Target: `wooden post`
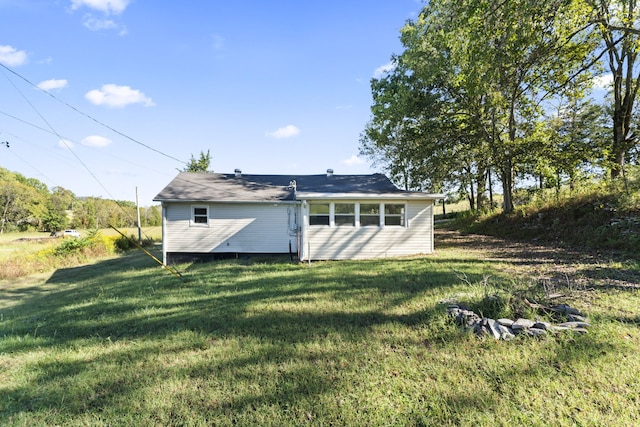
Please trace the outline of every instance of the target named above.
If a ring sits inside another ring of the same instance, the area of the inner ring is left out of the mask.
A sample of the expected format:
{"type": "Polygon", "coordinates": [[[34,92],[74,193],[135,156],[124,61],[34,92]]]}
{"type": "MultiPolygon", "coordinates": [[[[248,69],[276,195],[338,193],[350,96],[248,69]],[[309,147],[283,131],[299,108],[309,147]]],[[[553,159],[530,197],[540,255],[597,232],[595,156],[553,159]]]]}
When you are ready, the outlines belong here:
{"type": "Polygon", "coordinates": [[[142,242],[141,228],[140,219],[140,212],[138,196],[138,188],[136,185],[136,202],[137,216],[138,236],[138,242],[141,246],[142,242]]]}

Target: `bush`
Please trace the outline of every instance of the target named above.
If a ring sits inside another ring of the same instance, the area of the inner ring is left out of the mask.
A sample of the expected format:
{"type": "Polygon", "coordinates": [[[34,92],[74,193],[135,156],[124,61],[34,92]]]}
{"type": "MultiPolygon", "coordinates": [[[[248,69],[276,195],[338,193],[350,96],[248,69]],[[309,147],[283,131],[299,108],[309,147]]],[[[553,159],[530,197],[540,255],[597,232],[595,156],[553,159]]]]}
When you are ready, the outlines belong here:
{"type": "Polygon", "coordinates": [[[117,236],[117,237],[114,242],[116,249],[123,252],[133,248],[135,246],[131,241],[131,240],[135,240],[135,236],[129,236],[131,237],[127,238],[124,236],[117,236]]]}
{"type": "Polygon", "coordinates": [[[81,253],[83,249],[89,246],[91,242],[89,237],[82,237],[80,238],[76,238],[66,239],[62,240],[60,244],[54,249],[54,255],[61,257],[70,256],[68,255],[81,253]]]}

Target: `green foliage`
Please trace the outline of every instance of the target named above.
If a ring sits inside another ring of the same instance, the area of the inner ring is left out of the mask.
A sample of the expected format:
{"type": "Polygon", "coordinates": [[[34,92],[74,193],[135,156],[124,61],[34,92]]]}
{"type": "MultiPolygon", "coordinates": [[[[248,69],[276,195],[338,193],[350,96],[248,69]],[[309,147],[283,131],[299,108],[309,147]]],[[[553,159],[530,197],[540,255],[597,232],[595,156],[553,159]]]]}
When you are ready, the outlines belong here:
{"type": "Polygon", "coordinates": [[[135,235],[130,235],[128,238],[123,236],[119,236],[114,242],[116,247],[119,251],[126,251],[130,249],[132,249],[136,247],[134,243],[131,242],[137,242],[137,237],[133,236],[135,235]]]}
{"type": "MultiPolygon", "coordinates": [[[[635,425],[639,411],[640,332],[637,308],[640,303],[637,290],[611,290],[610,281],[620,269],[639,276],[640,267],[603,261],[588,289],[570,304],[587,312],[593,325],[591,333],[499,342],[473,337],[453,325],[442,302],[454,296],[465,297],[472,303],[500,291],[507,295],[513,276],[528,275],[527,264],[486,259],[491,254],[466,248],[438,247],[438,253],[428,257],[351,262],[319,262],[306,266],[275,260],[233,260],[183,266],[188,282],[180,283],[138,252],[79,268],[66,268],[40,279],[0,282],[7,294],[21,297],[0,299],[0,416],[6,425],[366,425],[483,426],[510,425],[635,425]],[[463,272],[471,286],[459,277],[463,272]]],[[[526,287],[528,279],[515,284],[526,287]]]]}
{"type": "MultiPolygon", "coordinates": [[[[49,192],[45,184],[35,179],[0,168],[0,180],[2,184],[0,188],[0,234],[5,232],[33,230],[48,231],[58,231],[70,226],[74,228],[88,229],[112,225],[118,227],[131,227],[136,226],[136,204],[130,201],[115,201],[92,197],[78,198],[70,191],[60,187],[55,187],[49,192]]],[[[143,226],[156,226],[161,225],[161,215],[159,206],[152,206],[148,208],[141,208],[141,221],[143,226]]]]}
{"type": "Polygon", "coordinates": [[[56,256],[63,257],[68,256],[72,254],[76,254],[80,253],[83,249],[87,247],[91,244],[91,240],[85,236],[80,238],[67,238],[62,240],[59,245],[55,248],[54,253],[56,256]]]}
{"type": "MultiPolygon", "coordinates": [[[[626,190],[621,182],[613,185],[582,181],[577,189],[565,188],[561,191],[549,190],[522,191],[518,197],[521,203],[512,213],[507,215],[499,212],[491,212],[458,219],[458,224],[471,232],[522,240],[533,240],[560,245],[593,249],[636,252],[640,244],[640,182],[629,178],[626,190]]],[[[630,168],[630,175],[634,176],[638,168],[630,168]]]]}
{"type": "Polygon", "coordinates": [[[638,119],[634,115],[635,99],[640,83],[638,78],[639,8],[633,1],[560,1],[521,0],[489,4],[481,0],[433,0],[428,3],[417,18],[408,22],[400,31],[404,52],[392,58],[393,69],[383,76],[372,80],[372,117],[361,135],[360,152],[386,171],[402,187],[416,189],[428,189],[450,193],[459,191],[468,197],[472,209],[487,209],[487,182],[494,172],[501,181],[504,211],[508,213],[515,209],[514,191],[518,180],[534,177],[543,185],[559,188],[564,180],[574,183],[597,168],[609,169],[612,177],[624,176],[626,163],[638,160],[638,139],[633,135],[638,119]],[[593,75],[602,72],[598,60],[603,54],[615,79],[612,88],[614,95],[604,107],[587,101],[593,75]]]}
{"type": "Polygon", "coordinates": [[[60,213],[52,208],[50,208],[42,219],[42,227],[44,231],[55,232],[65,229],[67,227],[68,221],[66,214],[64,212],[60,213]]]}
{"type": "Polygon", "coordinates": [[[198,159],[195,158],[192,153],[190,160],[187,165],[183,170],[185,172],[214,172],[210,170],[209,171],[211,159],[210,150],[207,150],[206,154],[202,151],[201,151],[198,159]]]}

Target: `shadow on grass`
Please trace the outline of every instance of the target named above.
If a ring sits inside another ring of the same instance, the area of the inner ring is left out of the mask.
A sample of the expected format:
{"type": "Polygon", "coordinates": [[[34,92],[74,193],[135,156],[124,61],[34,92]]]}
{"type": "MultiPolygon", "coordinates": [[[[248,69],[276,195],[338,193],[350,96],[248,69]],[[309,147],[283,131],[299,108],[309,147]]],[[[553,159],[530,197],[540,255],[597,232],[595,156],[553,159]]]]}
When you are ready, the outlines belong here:
{"type": "MultiPolygon", "coordinates": [[[[475,260],[446,260],[425,258],[346,262],[319,262],[308,266],[275,262],[229,261],[190,265],[185,272],[186,282],[180,282],[142,255],[132,254],[88,266],[59,270],[42,286],[18,291],[2,308],[3,319],[0,323],[0,355],[15,357],[32,352],[52,351],[50,355],[26,364],[30,379],[18,385],[0,388],[0,414],[9,418],[30,412],[55,410],[70,417],[111,407],[131,407],[141,390],[156,387],[165,378],[191,378],[214,382],[224,373],[228,379],[262,383],[269,374],[277,379],[271,385],[237,393],[229,385],[229,399],[211,404],[208,410],[230,414],[264,405],[294,407],[300,400],[335,392],[344,379],[339,371],[327,372],[327,362],[343,360],[356,365],[360,356],[354,349],[367,348],[380,328],[428,329],[429,322],[439,326],[431,328],[426,342],[406,340],[405,345],[427,346],[437,352],[437,343],[468,339],[452,327],[442,327],[446,314],[434,299],[458,280],[454,271],[467,273],[470,280],[479,280],[483,273],[475,260]],[[195,354],[204,354],[193,363],[157,362],[174,353],[177,359],[195,354]],[[330,340],[345,342],[343,346],[322,348],[330,340]],[[316,356],[323,364],[299,362],[316,356]],[[311,344],[320,347],[315,354],[307,349],[311,344]]],[[[160,425],[176,420],[158,419],[160,425]]],[[[186,400],[195,399],[184,390],[186,400]]]]}

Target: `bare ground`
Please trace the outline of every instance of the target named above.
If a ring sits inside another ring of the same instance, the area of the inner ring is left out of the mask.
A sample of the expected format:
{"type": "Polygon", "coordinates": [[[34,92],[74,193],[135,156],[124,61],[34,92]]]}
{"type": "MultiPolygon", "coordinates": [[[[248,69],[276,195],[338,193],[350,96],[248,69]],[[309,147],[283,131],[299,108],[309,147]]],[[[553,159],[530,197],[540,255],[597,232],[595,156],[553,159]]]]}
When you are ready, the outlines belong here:
{"type": "Polygon", "coordinates": [[[640,271],[637,261],[625,256],[608,252],[594,252],[543,245],[535,242],[523,242],[507,240],[491,236],[470,234],[463,234],[455,230],[437,229],[435,233],[435,249],[450,247],[462,248],[466,251],[475,252],[479,258],[490,261],[495,261],[505,272],[519,277],[524,275],[539,282],[546,283],[549,288],[565,288],[586,290],[592,287],[626,290],[640,290],[640,271]]]}

